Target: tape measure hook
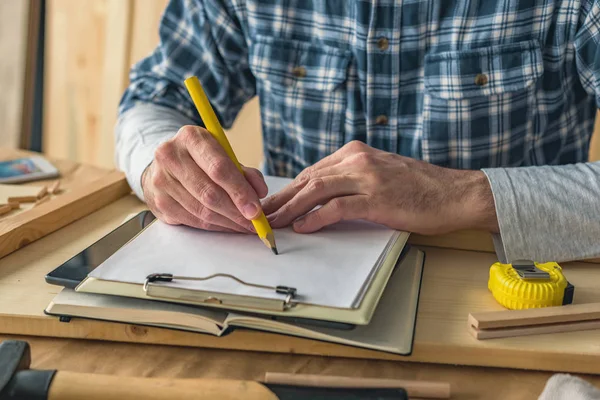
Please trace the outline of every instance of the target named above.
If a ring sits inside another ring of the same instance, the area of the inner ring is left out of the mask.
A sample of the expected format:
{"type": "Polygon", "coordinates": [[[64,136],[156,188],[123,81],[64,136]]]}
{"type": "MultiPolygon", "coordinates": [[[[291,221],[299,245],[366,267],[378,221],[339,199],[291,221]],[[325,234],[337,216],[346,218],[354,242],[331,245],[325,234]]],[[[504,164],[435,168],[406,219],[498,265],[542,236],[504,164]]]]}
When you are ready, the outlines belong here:
{"type": "Polygon", "coordinates": [[[537,268],[534,262],[530,260],[518,260],[513,262],[512,263],[512,267],[516,270],[518,275],[523,279],[550,279],[550,275],[548,272],[541,270],[537,268]]]}

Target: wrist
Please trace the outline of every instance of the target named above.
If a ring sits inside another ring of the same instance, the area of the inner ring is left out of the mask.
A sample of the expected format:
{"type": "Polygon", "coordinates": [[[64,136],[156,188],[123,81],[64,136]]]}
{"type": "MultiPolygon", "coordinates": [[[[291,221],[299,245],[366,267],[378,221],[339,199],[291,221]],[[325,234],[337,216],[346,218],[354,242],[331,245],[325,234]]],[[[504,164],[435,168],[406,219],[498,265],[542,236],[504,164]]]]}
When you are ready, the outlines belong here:
{"type": "Polygon", "coordinates": [[[478,170],[476,171],[463,171],[463,177],[459,180],[461,188],[460,193],[462,193],[460,200],[462,210],[461,214],[465,216],[464,220],[465,224],[464,229],[471,229],[480,230],[497,233],[499,230],[493,193],[488,179],[484,172],[478,170]]]}

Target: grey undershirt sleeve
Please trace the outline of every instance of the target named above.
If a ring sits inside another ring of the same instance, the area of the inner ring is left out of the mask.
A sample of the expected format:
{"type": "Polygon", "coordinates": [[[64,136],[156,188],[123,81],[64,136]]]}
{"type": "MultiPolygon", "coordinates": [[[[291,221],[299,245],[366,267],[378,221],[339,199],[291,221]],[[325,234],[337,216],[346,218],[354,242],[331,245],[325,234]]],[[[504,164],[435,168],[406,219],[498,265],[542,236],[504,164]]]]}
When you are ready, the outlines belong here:
{"type": "Polygon", "coordinates": [[[129,184],[134,192],[142,201],[144,200],[141,182],[141,178],[144,171],[153,159],[156,148],[165,141],[173,137],[183,125],[196,125],[193,121],[173,109],[148,103],[137,105],[124,113],[118,119],[115,130],[115,160],[117,167],[125,173],[129,184]]]}
{"type": "Polygon", "coordinates": [[[484,169],[492,188],[500,231],[499,235],[493,235],[497,254],[501,262],[510,262],[521,259],[527,259],[541,262],[550,261],[568,261],[600,257],[600,162],[553,166],[484,169]]]}

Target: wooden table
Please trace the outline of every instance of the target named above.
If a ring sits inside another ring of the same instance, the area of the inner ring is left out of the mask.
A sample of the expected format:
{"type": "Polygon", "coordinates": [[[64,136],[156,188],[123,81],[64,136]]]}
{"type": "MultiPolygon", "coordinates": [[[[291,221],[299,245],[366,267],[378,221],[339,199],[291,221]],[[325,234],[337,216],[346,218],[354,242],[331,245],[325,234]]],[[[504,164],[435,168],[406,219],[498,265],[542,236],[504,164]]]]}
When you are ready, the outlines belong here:
{"type": "MultiPolygon", "coordinates": [[[[249,379],[260,379],[267,371],[450,381],[455,394],[452,398],[521,399],[535,399],[552,373],[475,367],[463,367],[435,364],[460,362],[467,364],[508,366],[518,368],[554,368],[564,362],[564,370],[581,371],[597,371],[600,354],[600,331],[594,331],[480,342],[476,341],[466,334],[466,319],[468,312],[500,308],[489,295],[485,286],[487,268],[494,257],[491,253],[435,249],[428,249],[413,356],[407,359],[358,349],[278,335],[253,332],[236,332],[224,338],[153,328],[143,329],[130,325],[81,320],[71,322],[71,327],[43,314],[43,309],[59,289],[44,282],[44,274],[113,229],[129,215],[143,209],[143,205],[133,197],[126,197],[0,260],[0,333],[54,336],[73,336],[91,339],[130,341],[152,341],[177,345],[181,347],[150,344],[130,344],[93,340],[82,340],[27,337],[33,348],[33,367],[134,376],[191,377],[215,377],[249,379]],[[197,346],[241,348],[246,351],[201,348],[197,346]],[[300,355],[293,352],[309,353],[313,355],[300,355]]],[[[582,301],[600,301],[600,267],[594,264],[576,263],[567,266],[567,273],[577,286],[576,295],[582,301]]],[[[600,376],[585,376],[590,381],[600,387],[600,376]]]]}

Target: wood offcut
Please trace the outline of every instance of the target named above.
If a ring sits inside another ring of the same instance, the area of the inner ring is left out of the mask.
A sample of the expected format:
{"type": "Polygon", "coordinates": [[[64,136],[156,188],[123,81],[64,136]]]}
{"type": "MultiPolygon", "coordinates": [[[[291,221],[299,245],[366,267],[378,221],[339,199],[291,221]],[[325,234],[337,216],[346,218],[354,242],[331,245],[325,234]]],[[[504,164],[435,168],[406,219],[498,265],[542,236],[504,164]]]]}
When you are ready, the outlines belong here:
{"type": "MultiPolygon", "coordinates": [[[[80,186],[54,199],[43,207],[35,207],[12,217],[0,229],[0,257],[10,253],[96,210],[132,192],[131,191],[122,172],[113,171],[107,173],[102,177],[88,184],[80,186]]],[[[31,202],[38,202],[37,196],[31,196],[35,198],[31,202]]],[[[9,202],[16,200],[9,198],[9,202]]]]}
{"type": "Polygon", "coordinates": [[[52,185],[49,190],[50,193],[54,195],[60,193],[60,180],[56,180],[52,185]]]}
{"type": "Polygon", "coordinates": [[[48,194],[48,190],[47,186],[42,186],[44,187],[41,187],[39,192],[38,192],[36,196],[37,200],[41,199],[47,195],[48,194]]]}
{"type": "Polygon", "coordinates": [[[10,204],[2,204],[4,205],[0,205],[0,216],[7,214],[13,210],[13,209],[10,204]]]}
{"type": "Polygon", "coordinates": [[[8,199],[8,203],[35,203],[38,199],[37,195],[33,196],[19,196],[9,197],[8,199]]]}
{"type": "Polygon", "coordinates": [[[468,320],[469,332],[478,340],[521,336],[600,329],[600,303],[590,303],[588,304],[581,304],[520,310],[508,310],[470,314],[468,320]]]}

